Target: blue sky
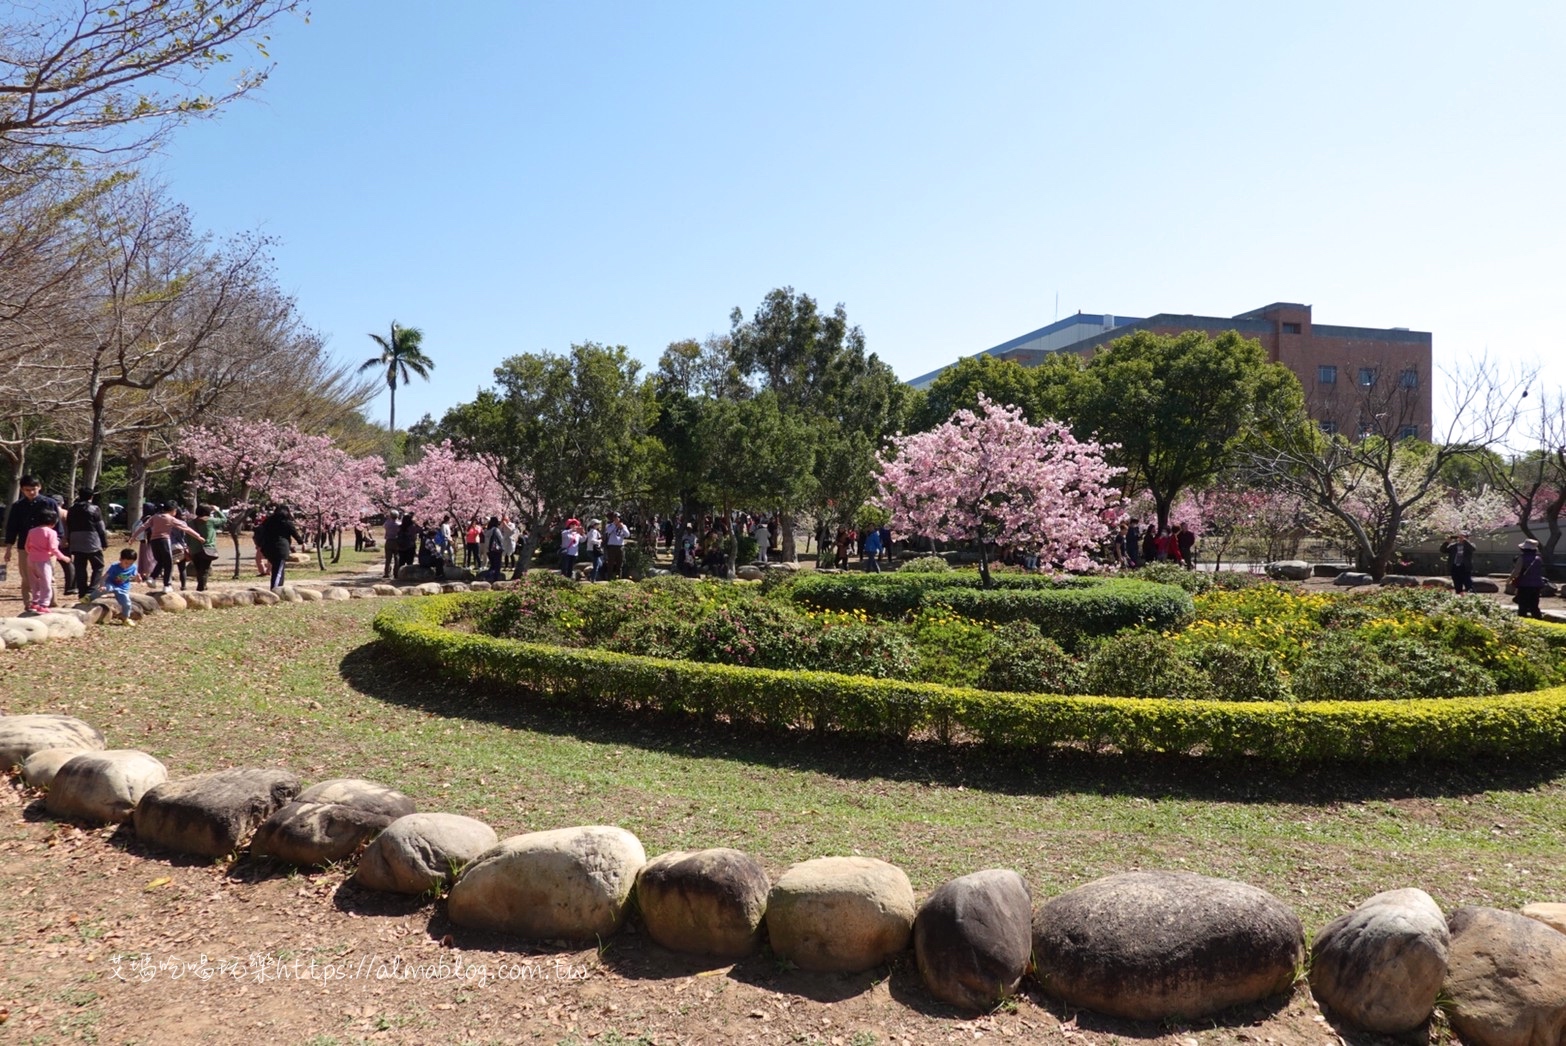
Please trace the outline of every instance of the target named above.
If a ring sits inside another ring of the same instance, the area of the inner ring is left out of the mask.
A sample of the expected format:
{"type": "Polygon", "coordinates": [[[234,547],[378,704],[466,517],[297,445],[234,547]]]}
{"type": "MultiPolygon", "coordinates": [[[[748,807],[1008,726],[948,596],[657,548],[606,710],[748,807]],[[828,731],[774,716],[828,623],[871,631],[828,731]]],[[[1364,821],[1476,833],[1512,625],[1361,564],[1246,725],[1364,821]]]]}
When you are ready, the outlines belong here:
{"type": "Polygon", "coordinates": [[[258,228],[278,238],[278,277],[341,358],[360,360],[392,320],[421,327],[436,371],[397,395],[399,424],[470,399],[505,356],[593,341],[625,345],[650,367],[670,340],[726,331],[733,306],[750,312],[771,288],[788,285],[846,309],[873,349],[907,379],[1075,312],[1233,314],[1278,300],[1312,303],[1316,322],[1431,330],[1438,367],[1478,354],[1543,363],[1549,385],[1566,384],[1557,307],[1566,283],[1566,73],[1566,5],[1419,3],[678,3],[318,0],[312,20],[280,23],[268,47],[277,67],[260,95],[175,135],[157,166],[174,193],[215,233],[258,228]]]}

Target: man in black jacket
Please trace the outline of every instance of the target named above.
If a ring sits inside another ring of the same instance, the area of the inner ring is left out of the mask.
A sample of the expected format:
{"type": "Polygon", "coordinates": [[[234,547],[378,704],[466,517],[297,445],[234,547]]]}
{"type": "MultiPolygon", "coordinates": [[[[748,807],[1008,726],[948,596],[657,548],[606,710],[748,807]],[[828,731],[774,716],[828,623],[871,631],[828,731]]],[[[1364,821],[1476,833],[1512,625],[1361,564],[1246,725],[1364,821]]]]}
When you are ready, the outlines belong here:
{"type": "Polygon", "coordinates": [[[1447,558],[1449,574],[1453,583],[1454,592],[1459,595],[1473,591],[1472,572],[1476,548],[1468,539],[1468,535],[1464,533],[1455,533],[1450,536],[1447,541],[1440,546],[1440,553],[1447,558]]]}
{"type": "Polygon", "coordinates": [[[54,500],[40,494],[40,482],[36,477],[24,474],[19,483],[21,496],[6,513],[4,537],[5,545],[4,561],[9,565],[14,550],[17,555],[19,565],[21,596],[24,609],[31,605],[31,586],[28,573],[28,562],[25,544],[28,531],[39,524],[39,518],[45,508],[52,508],[58,518],[59,506],[54,500]]]}
{"type": "Polygon", "coordinates": [[[104,569],[104,551],[108,543],[107,532],[100,510],[94,502],[97,491],[87,491],[80,494],[70,508],[66,517],[69,546],[74,563],[77,593],[83,601],[100,585],[104,569]]]}

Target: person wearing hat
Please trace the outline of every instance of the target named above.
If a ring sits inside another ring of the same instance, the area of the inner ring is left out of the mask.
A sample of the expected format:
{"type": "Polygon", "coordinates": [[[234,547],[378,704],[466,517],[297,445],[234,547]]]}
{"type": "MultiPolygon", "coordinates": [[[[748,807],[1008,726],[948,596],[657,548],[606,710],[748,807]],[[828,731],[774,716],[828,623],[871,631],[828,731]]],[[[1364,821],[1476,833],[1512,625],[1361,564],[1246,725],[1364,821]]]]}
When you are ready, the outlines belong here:
{"type": "Polygon", "coordinates": [[[1539,602],[1544,582],[1543,561],[1540,555],[1538,541],[1531,539],[1526,539],[1518,545],[1520,551],[1509,581],[1515,588],[1514,601],[1518,607],[1519,616],[1542,619],[1539,602]]]}
{"type": "Polygon", "coordinates": [[[608,522],[604,529],[605,556],[601,573],[612,580],[619,580],[623,573],[625,543],[629,536],[629,529],[622,521],[618,512],[610,511],[608,515],[608,522]]]}
{"type": "Polygon", "coordinates": [[[1469,541],[1467,533],[1459,532],[1450,535],[1447,541],[1440,546],[1440,553],[1446,557],[1454,591],[1458,595],[1473,592],[1472,571],[1476,547],[1469,541]]]}
{"type": "Polygon", "coordinates": [[[561,539],[559,555],[561,572],[568,578],[574,578],[582,537],[582,523],[576,518],[572,517],[567,519],[561,532],[561,539]]]}

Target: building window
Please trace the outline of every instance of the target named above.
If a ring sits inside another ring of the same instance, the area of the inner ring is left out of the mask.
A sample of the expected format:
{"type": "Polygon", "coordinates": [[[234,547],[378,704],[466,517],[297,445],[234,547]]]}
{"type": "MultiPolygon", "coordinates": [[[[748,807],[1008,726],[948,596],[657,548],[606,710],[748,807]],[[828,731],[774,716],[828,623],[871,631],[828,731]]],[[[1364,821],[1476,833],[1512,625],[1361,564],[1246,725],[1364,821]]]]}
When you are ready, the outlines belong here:
{"type": "Polygon", "coordinates": [[[1318,383],[1325,385],[1335,384],[1337,379],[1337,367],[1333,365],[1318,365],[1318,383]]]}
{"type": "Polygon", "coordinates": [[[1358,384],[1362,387],[1369,388],[1375,386],[1378,376],[1378,372],[1377,368],[1369,367],[1360,367],[1358,374],[1358,384]]]}
{"type": "Polygon", "coordinates": [[[1300,322],[1282,322],[1282,331],[1286,334],[1300,334],[1302,330],[1300,322]]]}
{"type": "Polygon", "coordinates": [[[1339,428],[1336,422],[1324,420],[1318,423],[1320,431],[1324,434],[1329,435],[1335,435],[1339,428]]]}
{"type": "Polygon", "coordinates": [[[1399,382],[1401,388],[1406,389],[1417,389],[1419,386],[1419,377],[1417,369],[1410,368],[1401,371],[1399,382]]]}
{"type": "Polygon", "coordinates": [[[1406,425],[1401,427],[1398,432],[1398,439],[1405,439],[1418,438],[1419,430],[1417,425],[1406,425]]]}

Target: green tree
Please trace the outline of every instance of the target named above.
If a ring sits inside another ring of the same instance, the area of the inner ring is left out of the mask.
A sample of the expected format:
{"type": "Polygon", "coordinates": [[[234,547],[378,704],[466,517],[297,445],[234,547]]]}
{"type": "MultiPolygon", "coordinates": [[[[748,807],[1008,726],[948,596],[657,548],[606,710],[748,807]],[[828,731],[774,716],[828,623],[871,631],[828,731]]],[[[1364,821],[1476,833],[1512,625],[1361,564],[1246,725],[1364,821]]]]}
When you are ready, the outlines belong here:
{"type": "Polygon", "coordinates": [[[450,409],[442,420],[439,435],[448,436],[470,450],[493,455],[503,463],[500,479],[520,508],[530,513],[534,542],[553,519],[587,505],[609,507],[643,496],[664,460],[664,448],[650,432],[659,412],[652,380],[640,375],[640,365],[624,347],[585,343],[572,346],[569,354],[531,353],[507,358],[495,372],[495,388],[481,391],[474,401],[450,409]]]}
{"type": "Polygon", "coordinates": [[[1084,439],[1091,433],[1108,446],[1106,458],[1127,470],[1127,489],[1147,488],[1154,498],[1159,526],[1167,525],[1171,507],[1183,489],[1207,484],[1232,460],[1240,447],[1269,418],[1295,418],[1302,410],[1303,392],[1296,377],[1285,367],[1269,362],[1261,345],[1230,330],[1213,339],[1198,330],[1169,336],[1141,330],[1113,342],[1087,362],[1066,396],[1070,404],[1068,421],[1084,439]]]}
{"type": "MultiPolygon", "coordinates": [[[[842,304],[824,314],[810,296],[782,287],[769,293],[748,321],[737,307],[731,314],[730,357],[738,374],[764,391],[773,392],[781,412],[802,419],[814,435],[814,447],[802,443],[797,453],[815,453],[818,478],[815,495],[822,503],[829,499],[850,517],[865,493],[874,487],[868,482],[880,441],[900,428],[908,407],[911,392],[875,354],[866,353],[862,330],[849,324],[842,304]]],[[[784,559],[796,558],[793,514],[802,505],[781,505],[784,559]]]]}
{"type": "Polygon", "coordinates": [[[909,416],[907,427],[908,432],[921,432],[933,429],[949,420],[956,411],[963,409],[975,410],[981,393],[993,403],[1019,407],[1030,422],[1040,420],[1037,390],[1039,385],[1036,371],[1013,360],[982,354],[964,358],[942,372],[926,389],[909,416]]]}
{"type": "Polygon", "coordinates": [[[418,328],[403,327],[393,320],[390,329],[390,337],[386,338],[374,333],[368,335],[380,348],[380,353],[364,361],[359,368],[361,372],[374,369],[383,370],[390,393],[390,411],[389,430],[395,433],[395,397],[399,379],[405,386],[414,374],[427,380],[434,363],[422,350],[423,331],[418,328]]]}
{"type": "MultiPolygon", "coordinates": [[[[741,400],[712,400],[705,405],[695,431],[695,446],[700,448],[702,464],[697,490],[722,510],[724,519],[732,519],[735,507],[754,505],[792,505],[804,502],[813,483],[814,454],[809,424],[798,415],[781,411],[776,395],[767,390],[752,398],[741,400]]],[[[733,576],[737,547],[736,534],[730,528],[726,572],[733,576]]]]}

